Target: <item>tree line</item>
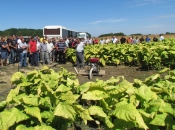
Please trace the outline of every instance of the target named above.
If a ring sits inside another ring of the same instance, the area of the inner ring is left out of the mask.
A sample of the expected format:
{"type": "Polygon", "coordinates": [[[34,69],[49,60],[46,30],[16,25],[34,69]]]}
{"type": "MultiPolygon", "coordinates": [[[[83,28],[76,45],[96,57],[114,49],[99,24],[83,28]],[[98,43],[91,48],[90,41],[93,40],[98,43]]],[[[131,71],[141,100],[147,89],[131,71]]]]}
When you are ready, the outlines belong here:
{"type": "Polygon", "coordinates": [[[7,36],[14,35],[21,36],[19,35],[28,36],[38,36],[42,37],[43,35],[43,30],[41,29],[34,29],[20,28],[9,28],[11,29],[7,29],[3,31],[0,31],[0,36],[7,36]]]}

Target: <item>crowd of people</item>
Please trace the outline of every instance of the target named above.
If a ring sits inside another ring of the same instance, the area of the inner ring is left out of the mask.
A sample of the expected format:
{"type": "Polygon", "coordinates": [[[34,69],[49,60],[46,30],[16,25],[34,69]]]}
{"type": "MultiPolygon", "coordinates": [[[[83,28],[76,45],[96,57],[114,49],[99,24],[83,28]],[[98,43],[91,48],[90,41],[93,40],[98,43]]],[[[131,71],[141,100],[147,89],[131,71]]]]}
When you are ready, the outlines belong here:
{"type": "MultiPolygon", "coordinates": [[[[83,67],[84,65],[84,46],[88,44],[106,44],[111,42],[112,43],[119,43],[123,44],[126,43],[131,44],[135,44],[145,42],[150,42],[151,40],[147,35],[145,39],[142,36],[140,39],[137,37],[130,36],[126,39],[123,35],[119,40],[116,36],[114,36],[110,39],[106,38],[106,39],[101,38],[99,41],[97,38],[91,39],[93,38],[81,39],[73,37],[67,38],[53,38],[49,39],[46,35],[44,38],[28,36],[29,37],[25,38],[22,36],[17,36],[13,35],[6,38],[4,37],[0,38],[0,66],[11,64],[19,63],[20,67],[25,67],[29,65],[32,66],[39,66],[39,64],[51,64],[54,62],[58,62],[61,64],[66,64],[66,54],[67,48],[73,48],[76,50],[77,66],[79,67],[83,67]]],[[[153,41],[155,42],[164,40],[164,38],[161,34],[158,40],[155,36],[152,40],[153,41]]]]}
{"type": "MultiPolygon", "coordinates": [[[[110,39],[106,38],[106,39],[101,38],[99,42],[101,44],[110,43],[108,42],[115,43],[121,43],[122,44],[126,43],[130,44],[134,44],[146,42],[151,42],[151,38],[147,35],[145,39],[143,36],[140,38],[139,39],[136,35],[136,37],[132,36],[130,36],[127,38],[126,38],[123,36],[122,35],[120,39],[115,36],[114,36],[110,39]]],[[[159,38],[158,38],[154,36],[152,40],[154,42],[156,42],[164,40],[164,36],[163,35],[159,35],[159,38]]],[[[94,41],[94,43],[98,43],[98,41],[94,41]]]]}
{"type": "Polygon", "coordinates": [[[9,64],[13,64],[18,63],[20,67],[25,67],[29,65],[32,66],[39,66],[39,64],[51,64],[54,62],[58,62],[61,64],[66,64],[66,54],[67,48],[74,48],[76,49],[77,61],[77,65],[83,65],[84,57],[83,58],[84,47],[86,44],[84,39],[72,38],[53,38],[49,39],[47,36],[43,38],[41,38],[37,36],[36,37],[28,36],[29,37],[25,38],[22,36],[16,36],[14,35],[7,38],[4,37],[0,38],[0,66],[5,66],[9,64]]]}

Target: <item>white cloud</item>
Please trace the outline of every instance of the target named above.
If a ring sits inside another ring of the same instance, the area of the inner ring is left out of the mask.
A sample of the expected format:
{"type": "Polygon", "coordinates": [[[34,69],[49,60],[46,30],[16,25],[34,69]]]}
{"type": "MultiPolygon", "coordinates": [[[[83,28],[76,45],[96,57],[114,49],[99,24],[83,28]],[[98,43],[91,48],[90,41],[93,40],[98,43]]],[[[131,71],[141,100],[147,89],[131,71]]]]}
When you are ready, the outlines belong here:
{"type": "Polygon", "coordinates": [[[92,22],[88,23],[90,24],[94,24],[103,23],[112,23],[125,21],[125,19],[108,19],[104,20],[99,20],[92,22]]]}

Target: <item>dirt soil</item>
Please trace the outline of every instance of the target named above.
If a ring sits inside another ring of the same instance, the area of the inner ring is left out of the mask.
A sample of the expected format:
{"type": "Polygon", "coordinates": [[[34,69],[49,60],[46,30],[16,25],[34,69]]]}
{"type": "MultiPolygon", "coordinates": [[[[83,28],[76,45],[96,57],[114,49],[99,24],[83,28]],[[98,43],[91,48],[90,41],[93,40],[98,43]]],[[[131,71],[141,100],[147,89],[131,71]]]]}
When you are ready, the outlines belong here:
{"type": "MultiPolygon", "coordinates": [[[[105,70],[105,75],[103,76],[93,76],[93,80],[89,80],[88,76],[78,76],[77,74],[77,78],[79,79],[80,84],[84,83],[88,81],[94,81],[98,78],[99,79],[106,80],[112,77],[123,76],[129,81],[133,83],[134,79],[139,79],[144,80],[145,78],[154,74],[158,72],[156,70],[144,71],[137,71],[137,68],[139,67],[132,67],[121,65],[123,66],[107,66],[99,68],[102,70],[105,70]]],[[[0,101],[5,99],[7,94],[10,90],[12,86],[11,87],[10,80],[12,75],[16,72],[18,72],[18,64],[13,65],[4,66],[0,68],[0,101]]],[[[59,64],[55,63],[51,65],[47,66],[55,70],[56,72],[61,70],[61,67],[63,67],[67,69],[67,70],[71,72],[76,73],[76,72],[72,64],[72,63],[69,62],[65,64],[59,64]]],[[[19,71],[26,73],[30,71],[35,69],[37,70],[42,68],[43,67],[41,64],[38,68],[32,67],[20,68],[19,71]]],[[[86,68],[77,68],[78,72],[80,70],[87,70],[87,66],[86,68]]]]}

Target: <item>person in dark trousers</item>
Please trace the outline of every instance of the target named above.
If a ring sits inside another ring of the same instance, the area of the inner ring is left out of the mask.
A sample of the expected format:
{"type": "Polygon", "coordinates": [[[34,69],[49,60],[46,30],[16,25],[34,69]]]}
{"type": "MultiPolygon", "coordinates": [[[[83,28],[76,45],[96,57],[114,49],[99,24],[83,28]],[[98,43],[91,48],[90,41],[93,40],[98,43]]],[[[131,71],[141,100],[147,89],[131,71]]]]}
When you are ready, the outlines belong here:
{"type": "Polygon", "coordinates": [[[29,43],[29,50],[31,57],[31,66],[38,66],[38,60],[37,47],[37,43],[35,39],[33,38],[35,37],[31,37],[31,39],[29,43]]]}
{"type": "Polygon", "coordinates": [[[60,65],[61,63],[65,64],[66,62],[66,53],[67,47],[65,41],[62,39],[61,38],[59,43],[58,43],[56,48],[59,55],[59,61],[60,65]]]}

